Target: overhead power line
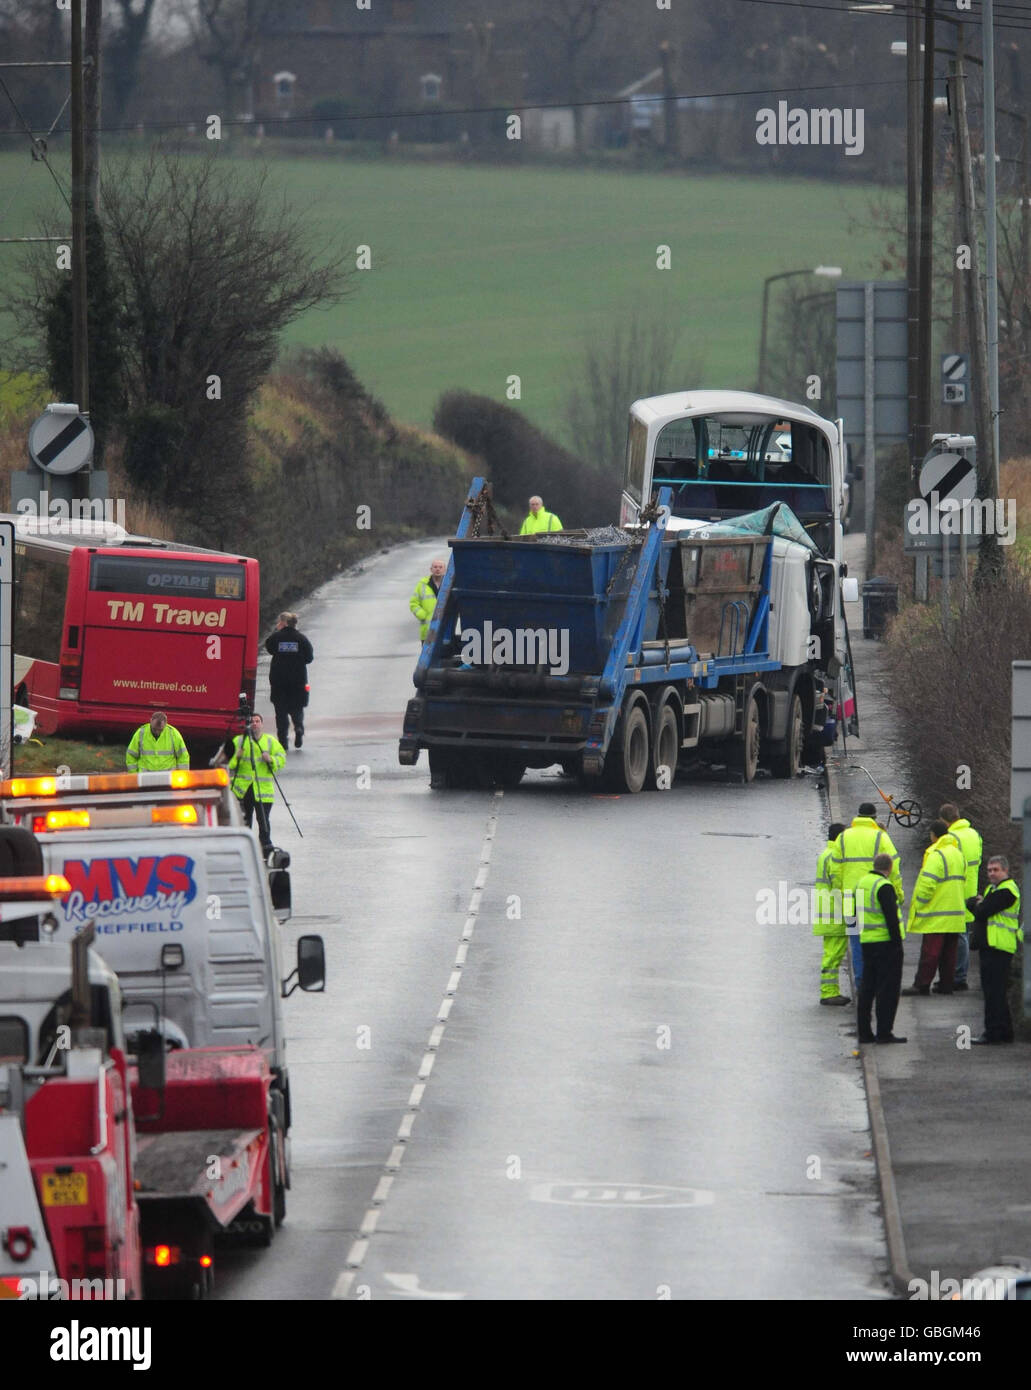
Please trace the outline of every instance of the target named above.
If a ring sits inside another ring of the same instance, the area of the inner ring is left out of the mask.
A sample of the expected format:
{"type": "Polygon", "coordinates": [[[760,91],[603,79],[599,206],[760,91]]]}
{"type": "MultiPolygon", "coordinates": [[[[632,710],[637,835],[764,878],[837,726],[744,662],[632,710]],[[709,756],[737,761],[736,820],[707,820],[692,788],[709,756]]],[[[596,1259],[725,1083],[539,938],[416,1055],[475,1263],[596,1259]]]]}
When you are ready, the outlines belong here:
{"type": "MultiPolygon", "coordinates": [[[[856,7],[865,0],[851,0],[847,3],[832,3],[825,0],[734,0],[734,3],[830,13],[846,16],[858,14],[865,18],[904,19],[912,15],[923,17],[924,7],[917,3],[896,3],[891,10],[869,9],[860,12],[856,7]]],[[[1031,32],[1031,8],[1016,5],[1011,2],[998,5],[994,29],[1021,32],[1031,32]]],[[[946,21],[970,24],[979,22],[979,15],[975,12],[958,11],[951,8],[936,11],[936,17],[946,21]]],[[[873,0],[867,0],[872,6],[873,0]]]]}
{"type": "MultiPolygon", "coordinates": [[[[647,96],[598,98],[574,102],[566,101],[528,103],[518,101],[502,105],[466,107],[435,111],[424,107],[402,110],[342,113],[338,116],[297,115],[260,118],[263,126],[313,125],[324,125],[373,120],[395,120],[424,118],[428,115],[451,118],[463,116],[522,113],[526,112],[629,105],[633,101],[647,100],[661,105],[666,99],[662,93],[647,96]]],[[[873,88],[897,88],[906,86],[904,75],[896,79],[851,79],[838,82],[809,85],[676,94],[673,99],[679,102],[704,101],[726,98],[748,98],[798,97],[807,94],[873,88]]],[[[207,110],[204,114],[173,120],[100,127],[103,134],[132,133],[144,124],[147,131],[165,131],[200,126],[214,113],[207,110]]],[[[222,127],[253,127],[260,122],[252,118],[220,118],[222,127]]],[[[69,127],[57,127],[59,134],[69,127]]]]}

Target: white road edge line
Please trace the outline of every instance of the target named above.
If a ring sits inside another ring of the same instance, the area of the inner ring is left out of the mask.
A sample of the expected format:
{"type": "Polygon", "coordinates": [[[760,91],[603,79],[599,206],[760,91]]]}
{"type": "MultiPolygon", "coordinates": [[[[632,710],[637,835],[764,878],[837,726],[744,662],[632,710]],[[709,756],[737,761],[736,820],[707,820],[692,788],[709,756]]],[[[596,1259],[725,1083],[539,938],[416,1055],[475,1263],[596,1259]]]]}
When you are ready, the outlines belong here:
{"type": "Polygon", "coordinates": [[[425,1084],[433,1068],[453,1002],[453,997],[459,987],[471,937],[475,927],[483,892],[489,876],[493,842],[495,838],[503,791],[498,789],[494,795],[481,848],[480,861],[455,962],[456,969],[452,972],[419,1068],[417,1081],[409,1097],[407,1114],[402,1118],[397,1134],[397,1139],[384,1166],[385,1174],[381,1176],[359,1229],[359,1238],[354,1241],[348,1253],[343,1270],[335,1282],[330,1297],[334,1300],[346,1299],[367,1253],[371,1236],[375,1232],[381,1211],[403,1160],[406,1142],[410,1138],[415,1118],[426,1088],[425,1084]]]}

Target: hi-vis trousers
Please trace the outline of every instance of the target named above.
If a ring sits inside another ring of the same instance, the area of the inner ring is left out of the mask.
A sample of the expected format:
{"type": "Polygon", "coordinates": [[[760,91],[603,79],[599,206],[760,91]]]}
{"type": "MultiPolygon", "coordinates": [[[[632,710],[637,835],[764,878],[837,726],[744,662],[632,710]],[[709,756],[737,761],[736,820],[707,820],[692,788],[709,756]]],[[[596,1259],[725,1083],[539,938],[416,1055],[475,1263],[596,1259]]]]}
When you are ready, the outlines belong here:
{"type": "Polygon", "coordinates": [[[852,951],[853,971],[857,987],[862,977],[861,950],[858,935],[849,936],[842,934],[823,936],[823,953],[821,965],[820,998],[836,997],[839,993],[839,974],[845,955],[847,942],[852,941],[852,951]]]}

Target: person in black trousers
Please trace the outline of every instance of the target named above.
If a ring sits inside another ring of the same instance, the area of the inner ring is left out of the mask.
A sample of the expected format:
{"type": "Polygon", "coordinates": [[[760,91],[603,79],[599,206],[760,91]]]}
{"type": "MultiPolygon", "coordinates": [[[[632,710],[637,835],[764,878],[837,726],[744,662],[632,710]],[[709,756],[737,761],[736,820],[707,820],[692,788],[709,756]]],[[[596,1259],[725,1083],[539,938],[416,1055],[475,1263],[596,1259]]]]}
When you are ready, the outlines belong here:
{"type": "Polygon", "coordinates": [[[1007,996],[1010,969],[1017,946],[1024,937],[1019,925],[1020,893],[1014,880],[1009,877],[1008,860],[1003,856],[993,856],[988,862],[986,870],[989,883],[986,894],[968,899],[966,904],[973,917],[970,929],[970,948],[979,952],[981,982],[985,1001],[984,1034],[971,1040],[973,1044],[1006,1044],[1014,1041],[1013,1027],[1007,996]]]}
{"type": "Polygon", "coordinates": [[[311,643],[297,628],[297,614],[283,611],[279,616],[276,631],[266,640],[265,647],[272,657],[270,668],[270,696],[275,710],[277,738],[285,750],[289,745],[289,726],[292,719],[295,735],[294,747],[302,748],[304,732],[304,709],[307,703],[307,665],[314,660],[311,643]]]}
{"type": "Polygon", "coordinates": [[[863,960],[863,972],[858,995],[857,1008],[858,1042],[863,1043],[906,1043],[907,1038],[895,1036],[892,1031],[900,993],[903,967],[902,930],[899,915],[899,902],[895,887],[889,879],[894,861],[889,854],[879,854],[874,858],[872,870],[855,885],[857,918],[862,928],[860,936],[863,960]],[[871,1015],[876,1002],[876,1036],[871,1027],[871,1015]]]}

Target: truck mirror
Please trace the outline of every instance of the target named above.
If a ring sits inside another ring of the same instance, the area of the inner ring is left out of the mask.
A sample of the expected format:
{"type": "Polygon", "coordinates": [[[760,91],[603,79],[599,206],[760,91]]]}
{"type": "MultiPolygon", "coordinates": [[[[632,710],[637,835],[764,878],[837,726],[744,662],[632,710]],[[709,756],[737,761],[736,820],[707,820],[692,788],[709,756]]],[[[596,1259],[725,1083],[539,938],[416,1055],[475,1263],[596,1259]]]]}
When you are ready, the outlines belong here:
{"type": "Polygon", "coordinates": [[[284,922],[289,919],[292,909],[292,893],[290,875],[286,869],[272,869],[269,874],[269,885],[271,900],[277,921],[284,922]]]}
{"type": "Polygon", "coordinates": [[[140,1087],[160,1091],[164,1090],[166,1077],[165,1066],[166,1057],[165,1048],[165,1040],[161,1032],[156,1028],[139,1032],[136,1036],[136,1047],[140,1087]]]}
{"type": "Polygon", "coordinates": [[[323,939],[317,935],[303,935],[298,940],[297,972],[300,989],[307,992],[323,992],[325,983],[325,956],[323,939]]]}
{"type": "Polygon", "coordinates": [[[297,942],[297,967],[282,983],[282,997],[289,997],[298,987],[307,992],[320,992],[324,991],[325,973],[325,960],[323,939],[317,935],[302,935],[297,942]]]}
{"type": "Polygon", "coordinates": [[[847,577],[842,580],[842,594],[844,602],[856,602],[860,599],[859,590],[858,578],[854,577],[847,577]]]}

